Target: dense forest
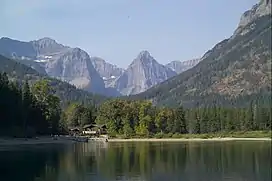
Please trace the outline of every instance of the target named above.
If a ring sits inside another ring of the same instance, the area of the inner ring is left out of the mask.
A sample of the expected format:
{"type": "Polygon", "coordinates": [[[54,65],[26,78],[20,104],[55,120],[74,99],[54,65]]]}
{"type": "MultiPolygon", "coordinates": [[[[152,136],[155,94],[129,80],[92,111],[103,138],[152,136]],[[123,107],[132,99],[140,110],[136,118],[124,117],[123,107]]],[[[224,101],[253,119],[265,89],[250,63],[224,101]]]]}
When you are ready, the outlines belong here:
{"type": "Polygon", "coordinates": [[[28,82],[25,82],[21,90],[19,85],[15,82],[9,81],[6,73],[0,74],[0,113],[1,117],[0,122],[0,135],[4,135],[23,136],[28,135],[30,136],[38,134],[42,135],[47,134],[55,134],[61,132],[60,121],[61,110],[59,97],[55,96],[53,91],[46,80],[42,80],[36,83],[30,88],[28,82]]]}
{"type": "Polygon", "coordinates": [[[181,106],[176,108],[160,107],[154,107],[150,101],[138,101],[115,99],[109,100],[98,106],[90,104],[87,106],[80,102],[70,102],[66,108],[62,109],[60,104],[61,102],[58,96],[56,96],[54,89],[50,86],[49,81],[45,79],[38,81],[30,87],[26,80],[21,88],[15,82],[9,81],[7,73],[0,74],[0,113],[1,117],[0,122],[0,135],[5,136],[25,136],[67,133],[69,127],[82,127],[87,124],[93,123],[101,125],[106,124],[108,133],[113,136],[119,135],[123,135],[127,137],[136,136],[140,136],[145,137],[163,134],[194,134],[223,132],[242,131],[267,130],[271,130],[271,103],[267,105],[267,101],[260,97],[253,101],[249,107],[245,108],[224,108],[215,103],[213,106],[190,109],[186,109],[181,106]]]}
{"type": "Polygon", "coordinates": [[[181,106],[177,108],[157,107],[153,106],[150,101],[137,101],[115,100],[111,100],[101,105],[98,110],[96,121],[99,124],[107,124],[107,128],[110,134],[114,135],[118,134],[128,136],[134,135],[145,136],[152,136],[155,134],[198,134],[224,132],[244,131],[265,130],[271,130],[271,110],[270,106],[263,104],[263,100],[257,100],[251,103],[251,105],[247,108],[224,108],[216,105],[208,107],[191,109],[185,109],[181,106]]]}

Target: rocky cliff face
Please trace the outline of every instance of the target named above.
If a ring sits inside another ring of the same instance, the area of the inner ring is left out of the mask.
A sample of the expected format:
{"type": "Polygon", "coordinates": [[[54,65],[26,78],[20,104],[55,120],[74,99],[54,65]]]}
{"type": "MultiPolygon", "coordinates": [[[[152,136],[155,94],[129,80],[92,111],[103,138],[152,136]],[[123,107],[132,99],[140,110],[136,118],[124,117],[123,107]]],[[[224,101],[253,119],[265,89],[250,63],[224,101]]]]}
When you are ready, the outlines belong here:
{"type": "Polygon", "coordinates": [[[133,61],[121,76],[114,81],[110,86],[116,88],[121,94],[126,95],[136,94],[144,91],[157,84],[162,82],[175,75],[177,74],[169,68],[164,66],[160,64],[152,57],[148,51],[143,51],[139,53],[139,55],[133,61]]]}
{"type": "Polygon", "coordinates": [[[234,33],[234,36],[239,34],[242,35],[246,33],[251,29],[254,28],[253,25],[250,27],[246,29],[243,27],[245,27],[250,23],[259,18],[266,15],[271,15],[271,8],[272,0],[260,0],[259,3],[253,6],[252,9],[248,10],[249,11],[244,12],[240,19],[240,21],[238,27],[234,33]]]}
{"type": "Polygon", "coordinates": [[[93,65],[96,70],[100,75],[104,81],[106,87],[108,87],[110,83],[120,76],[124,71],[124,69],[120,68],[115,65],[113,65],[107,62],[103,59],[98,57],[91,57],[91,61],[93,65]]]}
{"type": "Polygon", "coordinates": [[[46,37],[38,40],[35,40],[30,42],[32,45],[38,57],[43,55],[47,55],[48,56],[60,53],[70,48],[68,47],[58,43],[54,40],[50,38],[46,37]]]}
{"type": "Polygon", "coordinates": [[[182,61],[173,61],[165,65],[166,67],[170,68],[178,74],[179,74],[193,67],[199,63],[201,59],[190,59],[192,60],[182,61]]]}
{"type": "Polygon", "coordinates": [[[35,69],[40,72],[48,74],[49,76],[57,78],[63,80],[72,84],[79,88],[92,92],[103,94],[108,94],[109,92],[105,87],[103,80],[93,66],[90,59],[89,55],[84,51],[78,48],[72,48],[62,45],[58,43],[54,40],[49,38],[41,38],[43,39],[27,42],[25,42],[14,40],[7,38],[0,38],[0,53],[8,57],[13,58],[35,69]]]}
{"type": "Polygon", "coordinates": [[[90,60],[90,58],[88,54],[84,51],[78,48],[71,48],[73,49],[69,49],[57,58],[49,61],[48,62],[45,67],[46,71],[49,76],[56,77],[60,79],[68,82],[72,84],[81,89],[87,90],[91,92],[99,93],[104,92],[105,87],[102,79],[94,68],[90,60]]]}

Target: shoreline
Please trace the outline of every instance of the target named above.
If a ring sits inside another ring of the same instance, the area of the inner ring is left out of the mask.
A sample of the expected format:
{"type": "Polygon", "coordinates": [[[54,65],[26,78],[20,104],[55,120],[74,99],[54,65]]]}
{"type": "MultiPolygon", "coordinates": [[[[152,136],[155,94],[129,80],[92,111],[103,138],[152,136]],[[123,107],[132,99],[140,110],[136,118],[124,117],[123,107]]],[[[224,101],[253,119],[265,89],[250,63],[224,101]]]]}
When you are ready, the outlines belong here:
{"type": "MultiPolygon", "coordinates": [[[[217,137],[219,138],[128,138],[130,139],[114,138],[108,139],[108,142],[113,142],[111,143],[118,142],[210,142],[215,141],[213,142],[234,141],[272,141],[272,139],[270,138],[247,138],[221,137],[223,138],[217,137]]],[[[30,145],[51,144],[70,144],[78,142],[72,138],[74,137],[65,136],[61,136],[56,139],[54,139],[51,137],[41,137],[37,139],[33,138],[27,139],[26,140],[22,138],[0,138],[0,147],[3,146],[9,146],[26,145],[30,145]]],[[[103,140],[92,140],[94,141],[89,141],[89,143],[100,142],[103,140]]]]}
{"type": "Polygon", "coordinates": [[[185,138],[135,138],[127,139],[115,138],[107,140],[110,142],[181,142],[206,141],[272,141],[272,139],[270,138],[238,138],[228,137],[224,137],[222,138],[185,138]]]}
{"type": "Polygon", "coordinates": [[[0,138],[0,146],[5,146],[22,145],[31,145],[48,144],[69,144],[77,142],[72,138],[74,137],[64,136],[59,136],[61,137],[57,137],[57,139],[53,139],[52,137],[39,137],[38,139],[34,138],[26,138],[28,139],[20,138],[0,138]]]}

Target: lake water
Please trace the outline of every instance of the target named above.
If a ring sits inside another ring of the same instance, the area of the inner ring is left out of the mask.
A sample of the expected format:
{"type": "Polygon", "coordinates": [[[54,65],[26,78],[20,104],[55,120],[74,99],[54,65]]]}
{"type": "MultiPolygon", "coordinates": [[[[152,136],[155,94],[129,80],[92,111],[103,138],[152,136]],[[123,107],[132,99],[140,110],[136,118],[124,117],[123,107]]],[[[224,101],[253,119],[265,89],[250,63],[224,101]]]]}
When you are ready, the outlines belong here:
{"type": "Polygon", "coordinates": [[[235,142],[188,142],[166,143],[161,142],[117,143],[82,143],[58,145],[38,145],[3,147],[0,146],[0,180],[3,181],[114,181],[118,180],[127,181],[271,181],[271,141],[237,141],[235,142]]]}

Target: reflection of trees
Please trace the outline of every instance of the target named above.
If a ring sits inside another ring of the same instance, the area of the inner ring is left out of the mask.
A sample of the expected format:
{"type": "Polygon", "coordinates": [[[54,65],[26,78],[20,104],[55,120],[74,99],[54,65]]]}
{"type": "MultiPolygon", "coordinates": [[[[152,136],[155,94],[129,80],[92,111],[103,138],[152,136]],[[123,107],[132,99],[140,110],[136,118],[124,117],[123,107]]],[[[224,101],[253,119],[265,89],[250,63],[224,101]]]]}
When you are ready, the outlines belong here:
{"type": "Polygon", "coordinates": [[[157,174],[170,176],[177,175],[192,180],[208,177],[218,179],[233,175],[236,177],[246,178],[249,180],[257,180],[257,177],[270,178],[269,168],[271,167],[271,163],[267,161],[267,158],[270,154],[271,148],[262,144],[259,148],[253,143],[247,143],[222,142],[218,143],[182,143],[178,144],[172,143],[137,143],[133,144],[123,143],[110,143],[104,156],[96,157],[96,163],[101,174],[107,175],[108,178],[114,178],[119,175],[133,176],[140,175],[145,178],[150,178],[157,174]]]}
{"type": "Polygon", "coordinates": [[[49,146],[46,147],[42,146],[37,146],[29,148],[24,148],[18,147],[12,150],[0,151],[0,162],[1,160],[0,169],[1,173],[0,180],[15,180],[26,181],[39,180],[48,181],[43,179],[44,175],[49,178],[55,179],[58,172],[60,155],[63,151],[63,149],[55,146],[54,148],[49,146]]]}
{"type": "Polygon", "coordinates": [[[224,142],[216,143],[208,142],[202,143],[198,142],[186,143],[164,143],[160,142],[150,143],[145,142],[133,143],[95,143],[81,143],[56,149],[41,149],[25,152],[20,150],[15,154],[12,152],[1,152],[0,156],[1,164],[1,171],[14,177],[14,180],[32,180],[36,177],[35,181],[68,180],[90,180],[90,175],[92,175],[92,180],[101,180],[102,175],[105,179],[113,180],[122,177],[126,180],[137,177],[147,180],[176,180],[180,179],[188,181],[195,180],[206,180],[205,178],[216,180],[220,180],[226,177],[231,177],[238,179],[251,181],[256,180],[271,180],[270,172],[271,164],[268,159],[272,148],[265,143],[257,143],[252,142],[246,143],[224,142]],[[15,170],[16,174],[9,174],[15,170]]]}

